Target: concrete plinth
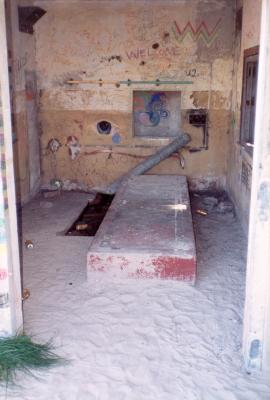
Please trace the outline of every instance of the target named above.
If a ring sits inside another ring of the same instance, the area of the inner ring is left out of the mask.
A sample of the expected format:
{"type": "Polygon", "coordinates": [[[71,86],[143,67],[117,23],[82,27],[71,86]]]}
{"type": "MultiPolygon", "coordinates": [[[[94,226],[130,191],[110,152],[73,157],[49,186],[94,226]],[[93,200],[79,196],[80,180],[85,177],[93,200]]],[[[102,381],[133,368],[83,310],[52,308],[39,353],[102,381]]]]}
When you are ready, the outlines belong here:
{"type": "Polygon", "coordinates": [[[117,276],[151,278],[165,278],[183,280],[194,283],[196,271],[196,253],[189,197],[186,177],[170,175],[163,176],[153,175],[143,175],[131,178],[122,184],[115,197],[110,208],[101,225],[88,251],[87,260],[88,279],[91,280],[91,274],[100,272],[117,276]]]}

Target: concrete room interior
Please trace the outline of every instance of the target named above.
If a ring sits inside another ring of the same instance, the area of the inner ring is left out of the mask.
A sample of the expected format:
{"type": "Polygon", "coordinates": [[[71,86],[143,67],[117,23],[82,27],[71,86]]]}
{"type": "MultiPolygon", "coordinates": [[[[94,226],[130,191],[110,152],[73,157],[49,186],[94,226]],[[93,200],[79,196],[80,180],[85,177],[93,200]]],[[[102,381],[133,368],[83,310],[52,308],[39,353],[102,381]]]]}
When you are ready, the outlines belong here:
{"type": "MultiPolygon", "coordinates": [[[[250,266],[241,278],[243,294],[247,278],[245,306],[243,300],[238,334],[244,353],[243,366],[256,370],[269,371],[270,346],[265,338],[269,328],[269,298],[258,295],[268,291],[269,268],[265,265],[269,251],[258,247],[254,238],[264,234],[261,246],[267,246],[269,236],[267,204],[262,218],[255,219],[262,201],[257,193],[260,169],[269,168],[269,156],[265,155],[265,164],[260,158],[267,132],[261,140],[258,133],[258,150],[255,149],[257,131],[269,130],[268,119],[261,114],[268,109],[269,81],[265,79],[269,57],[261,55],[260,48],[267,48],[268,21],[270,5],[268,0],[125,0],[71,0],[11,0],[5,2],[6,40],[10,103],[11,138],[16,196],[13,200],[17,207],[19,225],[23,228],[18,240],[22,249],[22,276],[34,273],[31,250],[23,248],[26,239],[33,239],[34,247],[39,235],[45,241],[68,226],[82,210],[88,199],[94,199],[94,190],[102,190],[184,132],[190,135],[192,141],[146,172],[152,175],[186,175],[192,203],[195,238],[198,243],[198,268],[203,268],[203,230],[210,237],[222,238],[218,231],[224,223],[227,230],[224,239],[229,241],[230,223],[234,239],[227,251],[237,258],[237,234],[242,247],[239,251],[239,263],[250,266]],[[225,206],[232,203],[227,220],[225,208],[219,215],[218,223],[212,222],[211,229],[207,227],[207,218],[212,216],[204,202],[200,203],[200,195],[215,198],[225,206]],[[266,255],[258,275],[255,270],[257,251],[266,255]],[[36,229],[46,217],[55,230],[51,231],[49,225],[43,225],[50,235],[36,229]],[[265,102],[260,98],[261,111],[259,115],[257,93],[265,93],[265,102]],[[58,184],[57,196],[44,198],[44,193],[53,191],[58,184]],[[206,215],[195,215],[198,208],[206,211],[206,215]],[[264,61],[265,68],[259,66],[259,59],[264,61]],[[259,319],[256,306],[262,311],[259,319]],[[265,128],[259,123],[265,119],[265,128]],[[41,205],[39,218],[37,204],[41,205]]],[[[43,280],[35,277],[36,287],[30,288],[30,299],[25,302],[25,316],[27,328],[31,330],[31,318],[27,320],[27,302],[34,302],[28,307],[32,310],[38,297],[38,283],[43,280]]],[[[270,393],[262,380],[261,388],[254,383],[253,399],[266,399],[270,393]]],[[[96,397],[78,395],[69,398],[108,399],[102,390],[96,397]]],[[[244,399],[233,391],[215,399],[244,399]]],[[[59,241],[59,252],[64,254],[66,245],[63,236],[59,241]]],[[[54,260],[54,253],[44,245],[43,254],[54,260]]],[[[264,176],[266,199],[270,170],[264,176]]],[[[86,257],[87,249],[85,240],[79,257],[86,257]]],[[[128,394],[115,399],[133,399],[132,394],[128,394]]],[[[74,246],[74,252],[79,255],[80,244],[74,246]]],[[[199,269],[196,286],[201,287],[199,269]]],[[[195,395],[186,399],[205,399],[195,395]]],[[[147,399],[147,395],[140,393],[142,399],[147,399]]]]}

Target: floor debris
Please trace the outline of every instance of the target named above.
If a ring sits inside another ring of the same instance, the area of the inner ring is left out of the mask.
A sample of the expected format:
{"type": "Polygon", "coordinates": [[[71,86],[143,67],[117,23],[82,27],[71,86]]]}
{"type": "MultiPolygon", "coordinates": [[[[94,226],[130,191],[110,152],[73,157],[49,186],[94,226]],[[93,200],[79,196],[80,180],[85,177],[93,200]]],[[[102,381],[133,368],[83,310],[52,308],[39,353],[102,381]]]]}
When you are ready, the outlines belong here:
{"type": "Polygon", "coordinates": [[[23,301],[27,300],[30,296],[30,292],[29,289],[25,288],[24,287],[22,295],[22,299],[23,301]]]}
{"type": "Polygon", "coordinates": [[[34,245],[32,241],[30,240],[26,240],[25,243],[25,247],[28,249],[33,249],[34,245]]]}
{"type": "Polygon", "coordinates": [[[114,197],[114,195],[109,195],[101,193],[97,193],[94,198],[90,199],[88,194],[88,200],[87,204],[79,214],[78,218],[76,220],[67,231],[66,235],[71,236],[88,236],[93,237],[96,233],[100,226],[111,204],[114,197]]]}
{"type": "Polygon", "coordinates": [[[207,216],[209,214],[205,211],[200,209],[197,209],[196,212],[196,214],[203,216],[207,216]]]}

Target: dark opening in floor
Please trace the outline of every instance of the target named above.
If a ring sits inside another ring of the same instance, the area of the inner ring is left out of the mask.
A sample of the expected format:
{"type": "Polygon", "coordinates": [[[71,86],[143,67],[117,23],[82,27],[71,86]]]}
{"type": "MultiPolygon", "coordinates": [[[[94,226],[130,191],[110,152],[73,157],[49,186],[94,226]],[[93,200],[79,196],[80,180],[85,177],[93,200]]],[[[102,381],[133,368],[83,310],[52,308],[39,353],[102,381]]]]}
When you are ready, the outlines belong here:
{"type": "Polygon", "coordinates": [[[88,202],[87,206],[82,211],[79,216],[66,233],[66,236],[94,236],[103,220],[112,202],[114,195],[110,195],[99,193],[98,192],[94,200],[88,202]]]}

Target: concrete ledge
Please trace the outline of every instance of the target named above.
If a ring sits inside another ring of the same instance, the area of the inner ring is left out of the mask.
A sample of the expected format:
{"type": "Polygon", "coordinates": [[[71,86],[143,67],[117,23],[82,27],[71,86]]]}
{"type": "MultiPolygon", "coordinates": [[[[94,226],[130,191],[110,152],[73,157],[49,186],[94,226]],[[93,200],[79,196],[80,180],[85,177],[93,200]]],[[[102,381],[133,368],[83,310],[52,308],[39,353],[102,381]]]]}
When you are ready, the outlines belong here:
{"type": "Polygon", "coordinates": [[[104,273],[114,276],[146,278],[158,278],[184,280],[194,284],[196,272],[196,253],[188,190],[186,177],[171,175],[162,176],[152,175],[142,175],[130,179],[121,185],[106,216],[101,225],[89,249],[87,257],[87,269],[89,282],[93,273],[104,273]]]}

